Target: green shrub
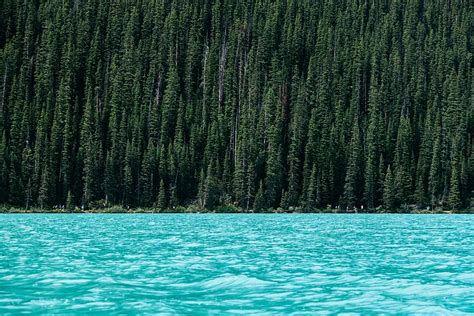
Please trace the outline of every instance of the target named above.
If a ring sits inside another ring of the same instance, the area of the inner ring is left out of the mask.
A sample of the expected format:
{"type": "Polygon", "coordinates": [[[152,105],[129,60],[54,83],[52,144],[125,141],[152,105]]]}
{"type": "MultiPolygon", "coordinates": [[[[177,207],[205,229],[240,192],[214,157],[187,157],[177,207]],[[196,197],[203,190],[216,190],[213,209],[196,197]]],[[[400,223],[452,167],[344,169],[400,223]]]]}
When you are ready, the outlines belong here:
{"type": "Polygon", "coordinates": [[[127,211],[126,209],[121,206],[117,205],[115,205],[110,207],[109,207],[102,210],[104,213],[126,213],[127,211]]]}
{"type": "Polygon", "coordinates": [[[224,205],[218,206],[213,210],[217,213],[236,213],[241,212],[237,207],[231,204],[228,204],[224,205]]]}

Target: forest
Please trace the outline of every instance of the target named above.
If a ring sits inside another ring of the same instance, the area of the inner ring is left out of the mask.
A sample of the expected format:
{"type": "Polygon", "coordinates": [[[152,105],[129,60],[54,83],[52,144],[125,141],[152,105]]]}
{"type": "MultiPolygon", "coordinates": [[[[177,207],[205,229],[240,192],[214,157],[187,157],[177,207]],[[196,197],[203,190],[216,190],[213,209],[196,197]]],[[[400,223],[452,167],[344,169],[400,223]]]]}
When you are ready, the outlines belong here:
{"type": "Polygon", "coordinates": [[[240,211],[292,210],[311,211],[326,209],[351,210],[355,208],[366,211],[424,209],[457,210],[474,208],[474,111],[473,54],[474,10],[470,0],[113,0],[2,0],[0,10],[0,204],[26,208],[50,209],[62,205],[90,209],[115,205],[127,208],[181,209],[188,207],[211,210],[228,207],[240,211]]]}

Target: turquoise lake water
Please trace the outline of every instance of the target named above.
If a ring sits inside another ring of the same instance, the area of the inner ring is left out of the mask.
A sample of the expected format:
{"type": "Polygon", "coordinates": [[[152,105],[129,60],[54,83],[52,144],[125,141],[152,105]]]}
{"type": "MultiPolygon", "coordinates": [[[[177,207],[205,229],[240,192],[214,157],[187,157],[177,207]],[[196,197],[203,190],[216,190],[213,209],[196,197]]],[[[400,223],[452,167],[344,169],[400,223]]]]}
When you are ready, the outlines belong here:
{"type": "Polygon", "coordinates": [[[342,313],[461,314],[474,313],[474,215],[359,215],[298,214],[278,215],[203,214],[59,215],[50,214],[0,215],[0,314],[21,312],[109,314],[114,313],[206,314],[285,314],[342,313]]]}

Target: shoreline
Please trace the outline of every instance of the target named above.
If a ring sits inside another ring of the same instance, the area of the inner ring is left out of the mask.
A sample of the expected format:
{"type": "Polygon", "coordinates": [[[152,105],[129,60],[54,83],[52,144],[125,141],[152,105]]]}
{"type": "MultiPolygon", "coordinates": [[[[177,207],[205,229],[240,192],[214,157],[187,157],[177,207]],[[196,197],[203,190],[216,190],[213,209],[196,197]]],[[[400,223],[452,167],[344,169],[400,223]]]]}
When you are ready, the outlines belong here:
{"type": "Polygon", "coordinates": [[[0,210],[0,214],[424,214],[428,215],[441,214],[474,214],[473,210],[429,210],[431,211],[423,210],[395,211],[369,211],[359,212],[351,211],[329,210],[304,211],[288,210],[253,211],[224,211],[202,210],[165,210],[143,209],[118,210],[98,209],[88,210],[84,211],[78,210],[69,211],[65,210],[56,210],[52,209],[46,210],[32,209],[34,210],[18,209],[11,209],[7,210],[0,210]]]}

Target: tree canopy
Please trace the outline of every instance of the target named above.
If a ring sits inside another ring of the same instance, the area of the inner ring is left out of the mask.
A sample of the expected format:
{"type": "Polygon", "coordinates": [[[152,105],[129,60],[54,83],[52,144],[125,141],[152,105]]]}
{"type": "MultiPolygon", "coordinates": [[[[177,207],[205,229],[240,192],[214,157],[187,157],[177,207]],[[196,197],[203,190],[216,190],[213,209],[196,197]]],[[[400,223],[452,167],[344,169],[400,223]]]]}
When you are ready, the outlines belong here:
{"type": "Polygon", "coordinates": [[[243,210],[293,207],[310,211],[323,208],[405,209],[409,206],[454,209],[474,207],[474,135],[473,30],[474,12],[469,1],[423,1],[275,0],[213,1],[143,0],[3,0],[0,15],[0,202],[22,207],[63,205],[93,207],[99,203],[164,208],[194,204],[210,209],[231,203],[243,210]]]}

